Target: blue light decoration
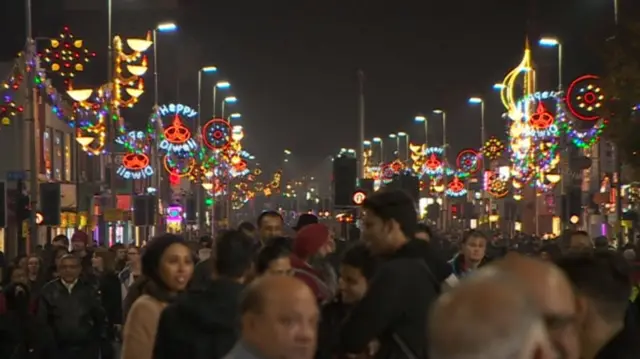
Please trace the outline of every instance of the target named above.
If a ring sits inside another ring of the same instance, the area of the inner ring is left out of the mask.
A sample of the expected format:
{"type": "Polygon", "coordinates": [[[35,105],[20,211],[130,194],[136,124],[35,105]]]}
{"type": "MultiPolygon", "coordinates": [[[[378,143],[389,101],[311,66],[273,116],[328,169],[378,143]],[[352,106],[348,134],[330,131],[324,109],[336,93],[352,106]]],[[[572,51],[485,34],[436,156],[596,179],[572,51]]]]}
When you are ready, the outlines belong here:
{"type": "Polygon", "coordinates": [[[117,174],[125,179],[144,179],[153,176],[154,172],[153,167],[151,166],[149,157],[145,154],[141,153],[128,153],[122,157],[122,163],[116,171],[117,174]]]}
{"type": "Polygon", "coordinates": [[[426,158],[423,167],[423,173],[430,177],[435,177],[443,174],[444,170],[444,163],[443,159],[444,149],[441,147],[427,147],[424,153],[426,158]]]}
{"type": "Polygon", "coordinates": [[[457,176],[455,176],[447,185],[447,189],[445,190],[445,194],[449,197],[462,197],[466,195],[468,193],[465,185],[463,181],[457,176]]]}
{"type": "Polygon", "coordinates": [[[157,148],[166,153],[186,153],[192,156],[199,147],[192,135],[192,131],[185,125],[185,120],[191,120],[197,116],[197,111],[187,105],[179,104],[169,104],[158,107],[157,112],[162,121],[164,130],[157,148]]]}

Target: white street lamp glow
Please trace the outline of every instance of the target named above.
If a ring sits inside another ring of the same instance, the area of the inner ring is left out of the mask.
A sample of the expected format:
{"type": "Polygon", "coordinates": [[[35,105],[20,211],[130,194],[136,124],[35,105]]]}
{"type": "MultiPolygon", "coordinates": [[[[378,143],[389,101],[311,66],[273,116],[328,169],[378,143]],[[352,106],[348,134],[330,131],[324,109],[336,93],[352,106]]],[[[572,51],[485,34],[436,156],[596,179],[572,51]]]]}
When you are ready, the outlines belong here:
{"type": "Polygon", "coordinates": [[[392,133],[393,134],[389,134],[389,138],[395,138],[398,136],[396,134],[392,133]]]}
{"type": "Polygon", "coordinates": [[[285,156],[286,155],[291,155],[292,153],[290,150],[286,149],[284,151],[285,156]]]}
{"type": "Polygon", "coordinates": [[[506,86],[503,84],[501,83],[497,83],[493,85],[493,89],[498,91],[503,90],[506,86]]]}
{"type": "Polygon", "coordinates": [[[231,87],[231,84],[227,81],[220,81],[216,83],[216,87],[222,89],[227,89],[231,87]]]}
{"type": "Polygon", "coordinates": [[[407,136],[407,133],[403,132],[399,132],[396,134],[400,137],[404,137],[407,136]]]}
{"type": "Polygon", "coordinates": [[[539,44],[540,46],[551,47],[555,47],[559,45],[560,43],[558,39],[549,37],[544,37],[539,40],[539,44]]]}
{"type": "Polygon", "coordinates": [[[478,97],[472,97],[467,101],[471,104],[479,104],[483,103],[483,99],[482,99],[478,97]]]}
{"type": "Polygon", "coordinates": [[[224,99],[224,102],[229,103],[235,103],[239,100],[234,96],[229,96],[224,99]]]}
{"type": "Polygon", "coordinates": [[[213,73],[217,72],[217,67],[215,66],[206,66],[201,69],[202,72],[207,73],[213,73]]]}
{"type": "Polygon", "coordinates": [[[433,113],[437,114],[441,114],[445,112],[444,111],[440,109],[437,109],[433,110],[433,113]]]}
{"type": "Polygon", "coordinates": [[[366,140],[364,142],[363,140],[363,145],[367,146],[371,146],[371,143],[373,142],[366,140]]]}
{"type": "Polygon", "coordinates": [[[172,32],[176,31],[178,27],[177,26],[175,23],[162,23],[158,25],[156,29],[160,32],[172,32]]]}
{"type": "Polygon", "coordinates": [[[381,143],[382,141],[383,140],[379,137],[375,137],[371,140],[375,143],[381,143]]]}
{"type": "Polygon", "coordinates": [[[238,119],[242,117],[243,116],[239,113],[232,113],[230,116],[231,119],[238,119]]]}
{"type": "Polygon", "coordinates": [[[428,121],[426,117],[422,115],[417,115],[419,116],[415,116],[414,121],[416,122],[420,122],[420,123],[428,121]]]}

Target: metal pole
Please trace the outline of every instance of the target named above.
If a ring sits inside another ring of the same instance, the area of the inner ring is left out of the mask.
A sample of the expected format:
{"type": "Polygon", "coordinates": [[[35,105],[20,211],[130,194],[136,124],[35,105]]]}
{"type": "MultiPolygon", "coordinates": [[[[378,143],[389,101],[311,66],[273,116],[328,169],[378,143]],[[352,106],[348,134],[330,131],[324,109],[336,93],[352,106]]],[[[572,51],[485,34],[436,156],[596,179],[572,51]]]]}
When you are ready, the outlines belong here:
{"type": "Polygon", "coordinates": [[[213,89],[213,94],[212,117],[214,118],[216,117],[217,101],[216,96],[217,98],[217,84],[214,84],[213,89]]]}
{"type": "Polygon", "coordinates": [[[364,154],[365,150],[364,146],[365,136],[365,105],[364,84],[365,78],[363,70],[358,70],[357,74],[358,78],[359,86],[358,116],[359,132],[358,130],[359,152],[359,160],[360,164],[358,167],[358,176],[360,179],[364,178],[365,171],[364,164],[364,154]]]}
{"type": "Polygon", "coordinates": [[[33,139],[30,145],[29,155],[30,171],[30,201],[31,213],[29,221],[29,243],[28,250],[33,251],[37,245],[38,237],[36,219],[36,209],[38,202],[38,177],[37,146],[36,125],[34,115],[34,88],[36,65],[37,62],[35,44],[33,37],[32,18],[32,4],[31,0],[26,0],[26,29],[27,37],[24,60],[25,72],[29,67],[28,61],[34,60],[33,66],[27,74],[25,113],[25,120],[28,124],[29,137],[33,139]]]}
{"type": "Polygon", "coordinates": [[[406,136],[406,161],[408,162],[410,158],[409,154],[410,148],[410,137],[408,133],[406,136]]]}
{"type": "MultiPolygon", "coordinates": [[[[487,194],[484,190],[482,193],[482,213],[484,214],[484,218],[487,222],[489,230],[493,229],[490,220],[492,212],[493,201],[491,196],[487,196],[487,194]],[[487,213],[485,206],[484,199],[487,197],[489,198],[489,210],[487,213]]],[[[481,148],[486,141],[485,113],[485,103],[483,99],[480,104],[481,116],[481,148]]],[[[487,162],[483,159],[482,171],[480,171],[481,180],[480,182],[481,184],[484,177],[484,172],[487,167],[487,162]]]]}
{"type": "Polygon", "coordinates": [[[429,146],[428,145],[428,120],[425,116],[424,126],[425,140],[425,145],[429,146]]]}
{"type": "Polygon", "coordinates": [[[227,103],[223,100],[221,104],[221,118],[224,118],[225,108],[225,103],[227,103]]]}
{"type": "Polygon", "coordinates": [[[619,5],[618,0],[613,0],[614,4],[614,17],[615,25],[617,26],[619,23],[619,5]]]}
{"type": "MultiPolygon", "coordinates": [[[[195,194],[197,217],[198,230],[201,236],[203,233],[204,225],[203,198],[203,189],[200,182],[195,182],[195,194]]],[[[202,87],[202,70],[198,70],[198,100],[197,98],[198,113],[196,121],[197,136],[200,147],[202,148],[201,123],[201,111],[202,113],[201,103],[202,95],[201,97],[202,87]]]]}
{"type": "MultiPolygon", "coordinates": [[[[447,158],[447,151],[446,122],[446,112],[442,111],[442,115],[443,127],[442,131],[443,151],[443,158],[445,165],[445,174],[443,177],[443,185],[446,190],[448,183],[446,172],[447,158]]],[[[442,221],[443,226],[443,230],[446,231],[447,229],[449,212],[448,203],[448,199],[445,192],[443,192],[443,208],[444,206],[442,221]]]]}
{"type": "MultiPolygon", "coordinates": [[[[153,182],[152,187],[156,188],[156,199],[162,203],[161,178],[161,169],[160,155],[158,149],[158,144],[160,137],[160,128],[161,124],[157,123],[154,129],[155,133],[155,142],[152,150],[152,154],[154,163],[155,173],[153,177],[153,182]]],[[[158,60],[157,27],[153,31],[153,57],[154,79],[154,104],[153,111],[158,111],[159,105],[159,83],[158,60]]],[[[151,226],[150,233],[154,237],[156,234],[156,228],[160,228],[161,223],[160,213],[156,211],[156,226],[151,226]]],[[[159,117],[156,121],[160,121],[159,117]]],[[[157,206],[153,207],[157,209],[157,206]]]]}
{"type": "MultiPolygon", "coordinates": [[[[109,104],[108,113],[108,145],[111,169],[110,176],[111,204],[111,208],[114,209],[117,207],[116,176],[117,177],[115,159],[115,124],[112,117],[115,110],[112,103],[109,104]]],[[[107,80],[109,84],[112,100],[115,95],[115,82],[113,76],[114,57],[113,50],[112,27],[112,17],[113,7],[112,0],[108,0],[108,65],[107,80]]],[[[116,234],[116,226],[115,223],[110,227],[110,236],[111,240],[115,240],[116,234]]],[[[103,244],[107,247],[109,244],[109,240],[105,240],[103,244]]]]}
{"type": "Polygon", "coordinates": [[[563,47],[561,43],[558,43],[558,90],[561,91],[563,87],[563,47]]]}

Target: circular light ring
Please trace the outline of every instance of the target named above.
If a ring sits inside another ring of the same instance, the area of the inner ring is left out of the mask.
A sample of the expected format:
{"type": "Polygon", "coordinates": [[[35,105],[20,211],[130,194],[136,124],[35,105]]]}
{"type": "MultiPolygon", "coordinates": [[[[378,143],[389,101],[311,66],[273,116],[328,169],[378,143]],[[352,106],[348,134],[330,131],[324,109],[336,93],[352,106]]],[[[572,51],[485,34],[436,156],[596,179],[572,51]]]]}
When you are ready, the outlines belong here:
{"type": "Polygon", "coordinates": [[[490,137],[485,143],[482,150],[482,155],[489,160],[493,160],[497,159],[501,156],[505,149],[504,143],[495,137],[490,137]]]}
{"type": "Polygon", "coordinates": [[[601,118],[596,112],[603,104],[606,98],[600,85],[600,78],[595,75],[585,75],[578,78],[571,83],[566,92],[565,100],[567,108],[572,115],[576,118],[583,121],[596,121],[601,118]]]}
{"type": "Polygon", "coordinates": [[[482,166],[482,162],[480,153],[473,149],[464,149],[457,154],[456,160],[456,164],[458,169],[462,172],[470,174],[474,174],[478,172],[482,166]]]}
{"type": "Polygon", "coordinates": [[[220,149],[225,147],[229,144],[232,133],[232,129],[229,122],[223,119],[215,118],[205,124],[202,129],[203,141],[205,145],[209,148],[213,150],[220,149]]]}
{"type": "Polygon", "coordinates": [[[172,159],[172,155],[168,154],[163,157],[164,168],[167,172],[180,178],[186,177],[190,175],[196,167],[196,163],[195,159],[191,157],[177,158],[177,160],[187,162],[180,165],[172,159]]]}
{"type": "Polygon", "coordinates": [[[508,182],[501,179],[497,173],[493,172],[488,180],[489,183],[485,191],[496,198],[503,198],[508,194],[509,190],[508,182]]]}

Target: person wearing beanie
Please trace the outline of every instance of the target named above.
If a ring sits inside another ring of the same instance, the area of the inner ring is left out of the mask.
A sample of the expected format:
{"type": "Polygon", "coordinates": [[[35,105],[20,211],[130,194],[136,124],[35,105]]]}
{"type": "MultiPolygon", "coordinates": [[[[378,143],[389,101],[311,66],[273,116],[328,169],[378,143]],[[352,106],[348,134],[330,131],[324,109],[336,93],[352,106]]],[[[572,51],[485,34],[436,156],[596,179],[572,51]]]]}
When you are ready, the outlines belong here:
{"type": "Polygon", "coordinates": [[[192,276],[194,267],[192,252],[182,237],[171,234],[165,234],[154,238],[149,242],[142,255],[142,276],[134,285],[129,294],[137,293],[141,294],[133,303],[127,315],[123,333],[122,359],[152,359],[157,329],[161,313],[168,304],[174,301],[178,293],[185,290],[192,276]]]}
{"type": "Polygon", "coordinates": [[[85,279],[89,279],[88,276],[90,276],[92,271],[92,267],[91,263],[92,253],[89,252],[88,247],[89,237],[86,232],[80,231],[75,231],[71,238],[72,250],[74,254],[80,258],[82,270],[82,274],[85,279]]]}
{"type": "Polygon", "coordinates": [[[318,217],[312,214],[308,213],[302,213],[298,218],[297,223],[293,228],[296,232],[300,231],[300,230],[309,225],[319,223],[318,217]]]}
{"type": "Polygon", "coordinates": [[[308,285],[315,295],[319,303],[325,303],[331,299],[334,291],[328,283],[333,281],[331,277],[336,277],[334,272],[332,276],[325,259],[326,255],[332,252],[333,248],[333,243],[329,229],[323,224],[316,223],[304,226],[297,234],[294,240],[293,247],[293,253],[291,257],[291,263],[294,275],[308,285]]]}

